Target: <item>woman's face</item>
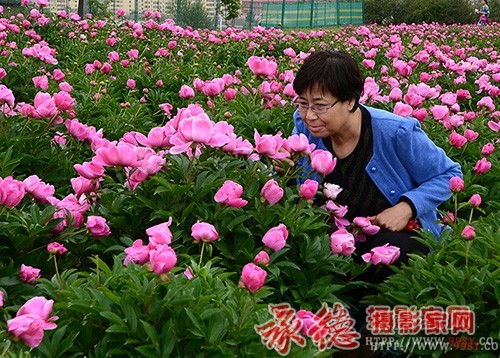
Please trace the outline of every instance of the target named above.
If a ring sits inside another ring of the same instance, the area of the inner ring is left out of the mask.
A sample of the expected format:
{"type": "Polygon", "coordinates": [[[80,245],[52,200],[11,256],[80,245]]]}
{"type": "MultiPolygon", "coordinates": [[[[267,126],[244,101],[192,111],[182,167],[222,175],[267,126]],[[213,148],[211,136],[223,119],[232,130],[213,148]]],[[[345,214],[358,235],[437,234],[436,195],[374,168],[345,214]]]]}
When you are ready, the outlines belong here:
{"type": "Polygon", "coordinates": [[[310,108],[299,109],[300,116],[313,136],[317,138],[325,138],[329,136],[334,136],[340,133],[348,124],[348,120],[351,113],[349,111],[352,107],[354,101],[338,101],[337,97],[313,87],[298,97],[295,102],[301,104],[314,107],[310,108]],[[328,109],[323,113],[316,113],[314,110],[315,105],[318,108],[328,109]]]}

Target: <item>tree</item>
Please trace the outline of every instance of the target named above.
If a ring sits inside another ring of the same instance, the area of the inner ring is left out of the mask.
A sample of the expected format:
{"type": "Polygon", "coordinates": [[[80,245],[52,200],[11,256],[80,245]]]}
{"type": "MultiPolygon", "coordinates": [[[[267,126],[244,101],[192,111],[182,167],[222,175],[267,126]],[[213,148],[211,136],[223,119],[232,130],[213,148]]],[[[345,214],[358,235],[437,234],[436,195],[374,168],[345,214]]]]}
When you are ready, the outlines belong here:
{"type": "Polygon", "coordinates": [[[225,21],[229,21],[236,18],[240,15],[240,11],[242,7],[241,0],[221,0],[221,4],[223,5],[225,14],[225,21]]]}
{"type": "Polygon", "coordinates": [[[213,28],[213,23],[210,18],[205,8],[204,3],[200,0],[174,0],[170,5],[167,10],[171,18],[175,19],[176,24],[182,27],[190,26],[193,28],[213,28]]]}
{"type": "Polygon", "coordinates": [[[90,13],[101,18],[110,17],[112,16],[112,12],[111,14],[110,9],[111,0],[88,0],[89,13],[90,13]]]}

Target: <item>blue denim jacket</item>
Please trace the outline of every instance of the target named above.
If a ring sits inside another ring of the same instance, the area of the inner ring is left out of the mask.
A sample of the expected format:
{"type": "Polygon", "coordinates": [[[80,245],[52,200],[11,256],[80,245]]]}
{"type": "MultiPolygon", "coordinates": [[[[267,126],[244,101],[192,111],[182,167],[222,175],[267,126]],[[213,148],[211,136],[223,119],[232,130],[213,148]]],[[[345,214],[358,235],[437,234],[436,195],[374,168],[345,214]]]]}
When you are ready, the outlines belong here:
{"type": "MultiPolygon", "coordinates": [[[[383,110],[363,106],[370,113],[372,120],[373,142],[373,155],[365,169],[367,173],[382,193],[392,205],[396,205],[402,196],[406,197],[411,200],[415,207],[418,219],[422,227],[430,231],[439,239],[443,226],[438,223],[437,207],[450,198],[451,194],[449,187],[450,178],[457,176],[462,177],[462,172],[459,164],[448,158],[443,149],[439,148],[427,136],[420,126],[419,122],[412,118],[405,118],[383,110]]],[[[313,137],[302,120],[297,110],[294,114],[295,127],[292,134],[305,134],[308,138],[310,143],[316,144],[316,149],[326,150],[320,138],[313,137]]],[[[301,158],[298,163],[305,175],[312,172],[309,158],[301,158]]],[[[318,173],[313,173],[311,178],[321,182],[321,178],[318,173]]],[[[307,177],[302,176],[302,182],[307,177]]]]}

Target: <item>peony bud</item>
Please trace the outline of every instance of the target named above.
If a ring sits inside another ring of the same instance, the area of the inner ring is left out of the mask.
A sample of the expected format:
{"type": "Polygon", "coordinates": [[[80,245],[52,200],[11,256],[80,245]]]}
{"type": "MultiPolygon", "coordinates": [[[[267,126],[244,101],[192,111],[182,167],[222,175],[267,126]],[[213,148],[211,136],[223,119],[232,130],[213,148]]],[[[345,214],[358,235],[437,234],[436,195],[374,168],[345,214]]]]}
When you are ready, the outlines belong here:
{"type": "Polygon", "coordinates": [[[465,226],[462,232],[462,236],[467,240],[469,241],[473,239],[476,236],[475,229],[473,226],[468,225],[466,226],[465,226]]]}

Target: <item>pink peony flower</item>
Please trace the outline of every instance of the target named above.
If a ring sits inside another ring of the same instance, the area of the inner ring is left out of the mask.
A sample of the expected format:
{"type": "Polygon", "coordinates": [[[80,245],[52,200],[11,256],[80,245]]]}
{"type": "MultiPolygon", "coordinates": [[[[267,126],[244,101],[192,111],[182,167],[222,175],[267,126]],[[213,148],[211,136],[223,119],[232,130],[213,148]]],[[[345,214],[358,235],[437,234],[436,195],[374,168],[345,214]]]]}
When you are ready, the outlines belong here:
{"type": "Polygon", "coordinates": [[[353,220],[353,224],[360,228],[363,232],[364,233],[368,235],[373,235],[379,232],[380,228],[379,226],[375,225],[373,225],[369,219],[365,217],[355,217],[353,220]]]}
{"type": "Polygon", "coordinates": [[[277,159],[281,159],[291,156],[286,150],[284,146],[284,140],[281,136],[281,132],[278,132],[275,136],[267,134],[261,136],[255,128],[254,133],[255,148],[257,153],[266,155],[271,158],[277,159]]]}
{"type": "Polygon", "coordinates": [[[178,123],[177,132],[171,137],[170,141],[174,146],[170,149],[170,153],[175,154],[186,152],[191,148],[194,143],[198,143],[212,147],[222,147],[230,141],[229,135],[233,128],[225,121],[216,122],[211,121],[206,113],[202,112],[196,115],[181,119],[178,123]]]}
{"type": "Polygon", "coordinates": [[[471,99],[472,98],[470,92],[467,90],[462,89],[458,89],[456,93],[457,99],[458,100],[460,101],[461,100],[471,99]]]}
{"type": "Polygon", "coordinates": [[[400,250],[398,247],[389,245],[390,244],[385,244],[385,245],[373,248],[370,252],[362,255],[362,259],[366,262],[371,262],[375,265],[381,264],[384,265],[390,265],[394,263],[398,259],[400,255],[400,250]]]}
{"type": "Polygon", "coordinates": [[[264,284],[267,277],[267,272],[263,269],[253,263],[247,263],[243,268],[241,278],[243,285],[251,292],[256,292],[260,290],[264,284]]]}
{"type": "Polygon", "coordinates": [[[109,235],[111,232],[109,227],[106,222],[106,219],[100,216],[88,216],[86,226],[92,236],[97,237],[103,237],[109,235]]]}
{"type": "Polygon", "coordinates": [[[196,97],[195,96],[195,94],[194,89],[186,85],[182,85],[180,90],[179,91],[179,96],[184,99],[188,99],[196,97]]]}
{"type": "Polygon", "coordinates": [[[313,199],[316,194],[318,190],[319,184],[316,180],[306,179],[304,183],[300,185],[299,189],[299,193],[302,198],[306,200],[310,200],[313,199]]]}
{"type": "Polygon", "coordinates": [[[127,265],[131,261],[138,264],[142,265],[149,261],[149,253],[150,249],[149,246],[144,246],[142,240],[139,239],[134,241],[132,246],[125,249],[124,251],[127,255],[124,261],[124,265],[127,265]]]}
{"type": "Polygon", "coordinates": [[[64,245],[57,242],[52,242],[47,245],[47,250],[49,253],[62,255],[68,251],[64,246],[64,245]]]}
{"type": "Polygon", "coordinates": [[[428,116],[427,109],[423,108],[419,108],[421,109],[417,109],[413,110],[412,116],[420,122],[423,122],[427,117],[428,116]]]}
{"type": "Polygon", "coordinates": [[[152,249],[149,253],[149,258],[153,271],[157,274],[162,274],[167,273],[174,267],[177,262],[177,257],[174,251],[170,246],[161,244],[152,249]]]}
{"type": "Polygon", "coordinates": [[[449,114],[449,108],[446,106],[436,105],[430,108],[431,113],[436,120],[442,120],[448,116],[449,114]]]}
{"type": "Polygon", "coordinates": [[[484,107],[488,109],[489,111],[493,112],[495,109],[495,104],[492,98],[488,96],[484,96],[486,97],[482,97],[477,103],[477,107],[484,107]]]}
{"type": "Polygon", "coordinates": [[[263,250],[262,250],[255,256],[253,261],[256,265],[263,266],[268,266],[270,261],[270,258],[267,252],[263,250]]]}
{"type": "Polygon", "coordinates": [[[341,187],[335,184],[327,183],[326,182],[323,186],[323,193],[327,199],[335,200],[340,192],[343,190],[341,187]]]}
{"type": "Polygon", "coordinates": [[[398,115],[404,117],[408,117],[411,115],[413,110],[412,106],[409,105],[404,103],[398,102],[395,105],[393,112],[398,115]]]}
{"type": "Polygon", "coordinates": [[[492,130],[496,132],[500,131],[500,122],[496,122],[492,120],[490,121],[488,121],[488,127],[492,130]]]}
{"type": "Polygon", "coordinates": [[[494,144],[490,142],[488,143],[487,143],[482,147],[481,154],[485,156],[489,156],[490,155],[494,152],[495,148],[494,144]]]}
{"type": "Polygon", "coordinates": [[[41,277],[40,272],[42,271],[39,269],[34,267],[21,264],[21,267],[19,273],[23,282],[25,282],[29,284],[34,284],[36,283],[36,279],[41,277]]]}
{"type": "Polygon", "coordinates": [[[472,207],[477,207],[481,205],[482,201],[482,199],[480,195],[478,194],[473,194],[469,200],[468,202],[470,203],[472,207]]]}
{"type": "Polygon", "coordinates": [[[103,176],[105,171],[103,166],[94,162],[85,162],[81,164],[76,164],[72,167],[77,171],[79,175],[87,179],[92,179],[99,178],[103,176]]]}
{"type": "Polygon", "coordinates": [[[289,137],[283,142],[283,147],[290,153],[302,153],[308,155],[315,149],[316,145],[314,144],[310,144],[308,138],[302,133],[296,134],[289,137]]]}
{"type": "Polygon", "coordinates": [[[97,164],[103,166],[125,166],[134,167],[138,160],[138,156],[136,151],[136,147],[130,144],[123,142],[115,143],[117,142],[110,142],[107,146],[101,147],[96,150],[94,159],[92,161],[97,164]]]}
{"type": "Polygon", "coordinates": [[[449,136],[450,144],[457,148],[461,148],[463,146],[467,143],[467,139],[463,136],[453,131],[449,136]]]}
{"type": "Polygon", "coordinates": [[[298,319],[302,320],[302,325],[300,333],[307,337],[326,337],[329,332],[329,328],[327,326],[326,322],[322,321],[321,317],[320,317],[313,313],[309,311],[303,310],[299,310],[296,315],[298,319]]]}
{"type": "Polygon", "coordinates": [[[311,165],[314,170],[324,177],[333,171],[336,165],[337,158],[333,158],[333,156],[331,152],[324,150],[316,149],[318,150],[313,151],[310,156],[311,160],[311,165]]]}
{"type": "Polygon", "coordinates": [[[334,216],[336,225],[340,228],[344,228],[348,226],[350,224],[348,220],[344,218],[348,211],[348,207],[344,205],[339,205],[334,202],[335,201],[329,200],[328,200],[324,206],[325,210],[327,210],[332,211],[334,216]]]}
{"type": "Polygon", "coordinates": [[[287,228],[284,224],[280,224],[270,229],[269,229],[263,237],[262,240],[265,246],[274,251],[277,251],[281,249],[286,245],[286,241],[288,237],[288,232],[287,228]]]}
{"type": "Polygon", "coordinates": [[[49,317],[52,311],[54,300],[48,300],[43,297],[33,297],[24,304],[17,312],[16,317],[7,321],[7,328],[9,333],[10,333],[32,348],[38,347],[43,339],[44,335],[44,330],[53,330],[58,326],[53,321],[58,320],[57,316],[49,317]]]}
{"type": "Polygon", "coordinates": [[[44,202],[48,202],[47,198],[54,195],[55,191],[54,186],[45,183],[36,175],[31,175],[23,181],[25,185],[25,190],[30,194],[37,200],[44,202]]]}
{"type": "Polygon", "coordinates": [[[0,104],[5,104],[10,107],[13,108],[14,106],[15,98],[12,91],[4,85],[0,83],[0,104]]]}
{"type": "Polygon", "coordinates": [[[455,176],[450,179],[450,190],[453,192],[462,192],[464,189],[464,182],[462,178],[455,176]]]}
{"type": "Polygon", "coordinates": [[[482,158],[476,162],[476,164],[474,168],[476,174],[479,175],[483,174],[490,170],[492,163],[487,160],[486,158],[482,158]]]}
{"type": "Polygon", "coordinates": [[[4,305],[4,292],[2,291],[0,291],[0,307],[3,307],[4,305]]]}
{"type": "Polygon", "coordinates": [[[215,97],[219,95],[224,89],[224,84],[223,80],[219,79],[213,79],[215,80],[206,81],[205,83],[202,91],[206,96],[211,97],[215,97]]]}
{"type": "Polygon", "coordinates": [[[455,217],[453,213],[447,210],[442,219],[442,222],[445,224],[454,224],[455,222],[455,217]]]}
{"type": "Polygon", "coordinates": [[[65,125],[69,133],[70,134],[74,137],[80,141],[83,141],[89,139],[89,135],[90,137],[92,131],[90,127],[78,121],[78,119],[69,119],[65,121],[65,125]]]}
{"type": "Polygon", "coordinates": [[[232,88],[227,88],[224,92],[224,97],[227,101],[231,101],[231,100],[235,99],[238,93],[238,92],[236,89],[232,88]]]}
{"type": "Polygon", "coordinates": [[[187,267],[183,273],[190,281],[193,277],[193,271],[191,267],[187,267]]]}
{"type": "Polygon", "coordinates": [[[277,63],[273,61],[267,60],[266,58],[255,56],[251,56],[247,61],[246,65],[248,66],[255,75],[261,75],[267,77],[272,77],[276,74],[277,70],[277,63]]]}
{"type": "Polygon", "coordinates": [[[219,235],[215,227],[211,224],[204,222],[199,222],[193,224],[191,230],[192,230],[191,235],[194,239],[197,242],[201,241],[206,242],[212,242],[218,239],[219,235]]]}
{"type": "Polygon", "coordinates": [[[467,240],[469,241],[473,239],[476,235],[474,226],[466,225],[463,230],[462,232],[462,236],[467,240]]]}
{"type": "Polygon", "coordinates": [[[133,79],[127,79],[126,83],[126,87],[129,89],[135,89],[136,87],[136,81],[133,79]]]}
{"type": "Polygon", "coordinates": [[[241,198],[243,191],[243,187],[239,184],[235,182],[230,180],[226,180],[221,187],[214,196],[214,201],[225,204],[232,207],[240,208],[248,204],[248,201],[241,198]]]}
{"type": "Polygon", "coordinates": [[[331,248],[333,253],[340,254],[344,256],[350,256],[354,252],[355,248],[355,240],[352,234],[345,229],[341,229],[332,233],[330,237],[331,241],[331,248]]]}
{"type": "Polygon", "coordinates": [[[159,245],[159,244],[170,245],[173,236],[169,228],[172,222],[172,217],[170,217],[168,221],[151,227],[146,230],[146,233],[149,237],[149,242],[153,247],[159,245]]]}
{"type": "Polygon", "coordinates": [[[48,77],[45,75],[42,76],[36,76],[32,78],[35,88],[39,89],[43,91],[45,91],[49,88],[48,77]]]}
{"type": "Polygon", "coordinates": [[[276,180],[272,179],[272,180],[267,181],[264,185],[261,190],[261,195],[271,206],[277,203],[282,198],[284,194],[284,190],[281,188],[276,180]]]}
{"type": "Polygon", "coordinates": [[[472,130],[468,129],[466,129],[464,133],[464,137],[468,140],[467,141],[471,142],[477,139],[479,135],[480,134],[472,130]]]}
{"type": "Polygon", "coordinates": [[[52,118],[57,112],[57,107],[55,102],[52,96],[48,93],[40,92],[35,95],[34,102],[34,106],[36,113],[39,117],[48,118],[52,118]]]}
{"type": "Polygon", "coordinates": [[[9,207],[14,207],[18,205],[24,197],[26,192],[25,189],[26,186],[25,183],[14,179],[10,176],[3,179],[0,176],[0,204],[9,207]]]}
{"type": "Polygon", "coordinates": [[[57,108],[62,111],[68,111],[72,109],[73,109],[75,103],[75,99],[71,97],[71,95],[66,91],[62,91],[53,94],[53,99],[57,108]]]}
{"type": "Polygon", "coordinates": [[[79,196],[88,193],[93,193],[97,190],[99,186],[99,182],[95,180],[91,180],[80,176],[75,178],[70,179],[71,184],[74,191],[77,196],[79,196]]]}
{"type": "Polygon", "coordinates": [[[389,94],[389,99],[396,102],[400,101],[403,97],[403,95],[402,90],[398,87],[394,87],[389,94]]]}

